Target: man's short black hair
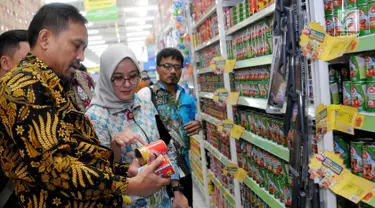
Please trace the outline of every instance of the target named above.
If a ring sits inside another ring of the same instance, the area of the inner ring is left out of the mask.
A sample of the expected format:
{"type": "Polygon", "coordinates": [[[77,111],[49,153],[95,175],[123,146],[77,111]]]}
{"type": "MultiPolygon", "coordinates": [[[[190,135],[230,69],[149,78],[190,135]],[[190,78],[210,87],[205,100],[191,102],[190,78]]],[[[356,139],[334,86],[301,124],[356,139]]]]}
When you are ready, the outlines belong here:
{"type": "Polygon", "coordinates": [[[28,31],[26,30],[10,30],[6,32],[5,32],[0,35],[0,57],[4,55],[13,56],[16,50],[20,48],[20,44],[19,43],[24,41],[28,41],[28,31]]]}
{"type": "Polygon", "coordinates": [[[163,58],[167,58],[170,57],[175,60],[180,61],[182,67],[184,64],[184,58],[182,54],[178,49],[174,48],[163,48],[157,55],[157,66],[159,66],[163,58]]]}
{"type": "Polygon", "coordinates": [[[86,18],[79,13],[78,9],[71,5],[62,3],[52,3],[42,6],[33,18],[30,24],[28,29],[29,35],[29,42],[31,49],[35,46],[40,31],[44,29],[50,30],[56,35],[63,31],[67,29],[69,25],[69,21],[73,21],[71,22],[86,24],[87,22],[86,18]]]}

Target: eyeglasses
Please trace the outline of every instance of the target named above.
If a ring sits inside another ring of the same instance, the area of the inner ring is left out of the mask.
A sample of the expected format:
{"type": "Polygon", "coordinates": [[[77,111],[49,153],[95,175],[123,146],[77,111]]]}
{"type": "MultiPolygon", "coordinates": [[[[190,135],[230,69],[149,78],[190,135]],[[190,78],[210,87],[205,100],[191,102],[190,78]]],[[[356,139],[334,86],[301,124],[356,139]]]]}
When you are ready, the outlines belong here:
{"type": "Polygon", "coordinates": [[[138,75],[134,75],[129,77],[130,78],[125,78],[120,76],[116,77],[112,77],[111,80],[116,87],[121,87],[125,85],[126,81],[130,81],[128,82],[132,85],[137,85],[139,82],[140,78],[139,73],[138,75]]]}
{"type": "Polygon", "coordinates": [[[174,68],[176,72],[177,71],[180,71],[182,68],[182,66],[178,64],[171,64],[168,63],[164,64],[160,64],[159,66],[163,67],[164,68],[169,71],[173,70],[171,69],[174,68]]]}

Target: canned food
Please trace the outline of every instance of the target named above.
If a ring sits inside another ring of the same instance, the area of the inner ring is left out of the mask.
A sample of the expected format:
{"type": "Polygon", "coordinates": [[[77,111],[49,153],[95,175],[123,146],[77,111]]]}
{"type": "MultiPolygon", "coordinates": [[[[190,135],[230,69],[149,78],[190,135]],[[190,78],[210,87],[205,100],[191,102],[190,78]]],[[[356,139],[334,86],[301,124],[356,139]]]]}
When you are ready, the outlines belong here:
{"type": "Polygon", "coordinates": [[[345,35],[346,33],[344,21],[345,21],[345,12],[341,9],[334,13],[333,20],[335,31],[335,36],[345,35]]]}
{"type": "Polygon", "coordinates": [[[359,12],[357,8],[353,8],[345,11],[345,18],[344,23],[345,21],[345,27],[348,34],[358,34],[360,30],[359,23],[359,12]]]}
{"type": "Polygon", "coordinates": [[[329,82],[333,82],[337,81],[336,70],[334,68],[330,67],[329,72],[329,82]]]}
{"type": "Polygon", "coordinates": [[[375,182],[375,145],[364,145],[363,148],[362,157],[363,155],[363,177],[371,181],[375,182]]]}
{"type": "Polygon", "coordinates": [[[357,1],[359,0],[345,0],[345,8],[356,8],[357,6],[357,1]]]}
{"type": "MultiPolygon", "coordinates": [[[[360,5],[358,6],[366,4],[367,5],[368,4],[368,0],[357,0],[357,4],[360,5]]],[[[370,1],[371,1],[372,0],[370,0],[370,1]]]]}
{"type": "Polygon", "coordinates": [[[140,164],[141,165],[145,165],[149,156],[150,156],[150,153],[155,153],[158,155],[160,154],[165,155],[168,153],[168,149],[166,144],[161,140],[157,140],[159,141],[151,142],[151,143],[144,146],[140,147],[135,150],[135,156],[140,164]]]}
{"type": "Polygon", "coordinates": [[[330,82],[330,86],[331,102],[333,104],[338,104],[340,103],[340,99],[339,94],[338,86],[337,82],[333,81],[335,82],[330,82]]]}
{"type": "Polygon", "coordinates": [[[169,177],[174,174],[175,174],[175,171],[167,155],[163,155],[163,161],[155,171],[155,174],[162,177],[169,177]]]}
{"type": "Polygon", "coordinates": [[[350,73],[351,81],[358,81],[365,80],[366,78],[365,73],[366,63],[364,58],[360,56],[351,56],[349,62],[350,69],[350,73]]]}
{"type": "Polygon", "coordinates": [[[366,110],[370,112],[375,112],[375,81],[368,81],[366,84],[366,94],[367,108],[366,110]]]}
{"type": "Polygon", "coordinates": [[[344,0],[334,0],[333,3],[333,8],[334,12],[337,12],[344,9],[344,0]]]}
{"type": "Polygon", "coordinates": [[[341,71],[341,77],[343,81],[349,81],[350,79],[350,72],[348,68],[346,67],[342,67],[340,73],[341,71]]]}
{"type": "Polygon", "coordinates": [[[351,89],[351,82],[349,81],[343,81],[343,104],[347,106],[352,106],[351,89]]]}
{"type": "Polygon", "coordinates": [[[370,81],[375,80],[375,61],[373,57],[369,56],[365,56],[366,70],[366,80],[370,81]]]}
{"type": "Polygon", "coordinates": [[[361,176],[363,175],[363,163],[362,159],[363,143],[362,141],[356,142],[352,141],[350,144],[351,163],[351,167],[352,173],[356,175],[361,176]]]}
{"type": "Polygon", "coordinates": [[[358,111],[365,111],[366,109],[366,104],[365,100],[366,94],[365,95],[366,89],[366,85],[364,81],[359,81],[361,82],[352,82],[351,85],[351,91],[352,105],[353,107],[357,107],[358,111]]]}
{"type": "Polygon", "coordinates": [[[368,3],[368,9],[369,23],[370,31],[371,33],[375,33],[375,1],[373,1],[368,3]]]}
{"type": "Polygon", "coordinates": [[[360,30],[359,35],[362,36],[370,34],[370,26],[368,12],[368,7],[367,3],[362,5],[361,6],[360,4],[358,9],[359,13],[359,18],[360,30]]]}
{"type": "Polygon", "coordinates": [[[333,15],[326,15],[325,20],[326,18],[326,31],[329,35],[334,36],[335,36],[335,26],[333,20],[333,15]]]}

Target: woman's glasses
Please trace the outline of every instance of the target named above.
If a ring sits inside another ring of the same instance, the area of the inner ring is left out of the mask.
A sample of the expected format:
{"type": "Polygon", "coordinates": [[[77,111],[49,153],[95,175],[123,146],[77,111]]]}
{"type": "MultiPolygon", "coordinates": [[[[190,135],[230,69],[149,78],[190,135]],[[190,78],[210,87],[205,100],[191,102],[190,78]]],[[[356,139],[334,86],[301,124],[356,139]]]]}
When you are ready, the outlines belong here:
{"type": "Polygon", "coordinates": [[[140,77],[138,73],[137,75],[133,75],[127,78],[126,77],[118,76],[112,77],[111,80],[116,87],[121,87],[125,85],[126,81],[127,81],[132,85],[137,85],[139,83],[140,77]]]}

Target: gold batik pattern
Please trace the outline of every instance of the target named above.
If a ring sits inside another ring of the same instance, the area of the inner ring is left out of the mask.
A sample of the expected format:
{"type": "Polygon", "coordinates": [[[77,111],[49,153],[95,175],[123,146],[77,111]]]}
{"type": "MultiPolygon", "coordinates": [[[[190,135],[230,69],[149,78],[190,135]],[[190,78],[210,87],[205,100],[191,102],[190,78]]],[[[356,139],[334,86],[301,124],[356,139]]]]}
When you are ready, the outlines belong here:
{"type": "Polygon", "coordinates": [[[128,182],[126,176],[128,164],[113,164],[113,154],[111,150],[100,145],[97,137],[88,119],[81,113],[75,109],[69,98],[69,94],[65,92],[57,75],[43,62],[31,54],[28,54],[18,67],[6,75],[0,82],[0,158],[1,166],[5,174],[14,181],[16,194],[19,198],[19,203],[24,207],[121,207],[122,201],[121,195],[126,193],[128,182]]]}

